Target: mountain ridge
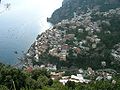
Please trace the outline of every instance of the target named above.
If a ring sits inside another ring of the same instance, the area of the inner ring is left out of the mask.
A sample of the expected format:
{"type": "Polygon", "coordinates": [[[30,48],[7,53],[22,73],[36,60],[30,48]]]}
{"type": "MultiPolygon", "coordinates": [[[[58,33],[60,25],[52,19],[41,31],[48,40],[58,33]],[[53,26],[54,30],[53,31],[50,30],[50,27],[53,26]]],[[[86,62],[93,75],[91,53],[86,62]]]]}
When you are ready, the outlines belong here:
{"type": "Polygon", "coordinates": [[[82,13],[85,13],[89,7],[89,9],[98,9],[102,11],[108,11],[109,9],[113,9],[120,6],[120,0],[64,0],[62,4],[62,7],[61,7],[53,12],[52,16],[50,17],[52,18],[48,18],[48,22],[50,22],[54,24],[55,24],[65,19],[70,19],[74,16],[74,12],[76,12],[77,16],[78,15],[82,13]]]}

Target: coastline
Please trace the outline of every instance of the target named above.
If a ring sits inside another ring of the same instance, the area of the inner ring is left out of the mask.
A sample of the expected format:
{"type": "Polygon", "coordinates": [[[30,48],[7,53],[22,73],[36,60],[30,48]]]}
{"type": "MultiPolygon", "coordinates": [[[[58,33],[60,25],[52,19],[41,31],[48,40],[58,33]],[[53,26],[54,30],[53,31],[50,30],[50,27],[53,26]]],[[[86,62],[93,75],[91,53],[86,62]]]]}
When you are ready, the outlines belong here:
{"type": "MultiPolygon", "coordinates": [[[[105,48],[105,44],[103,42],[101,38],[102,38],[99,34],[105,33],[105,34],[109,33],[111,35],[110,31],[103,31],[101,26],[100,28],[100,24],[104,23],[108,23],[110,21],[104,21],[104,20],[100,22],[91,20],[94,18],[91,16],[94,12],[95,15],[102,15],[107,18],[112,17],[114,17],[115,14],[119,16],[119,12],[120,8],[118,8],[114,10],[109,10],[108,12],[95,12],[93,8],[93,10],[88,10],[88,12],[84,14],[79,15],[75,15],[74,13],[74,17],[70,20],[67,19],[60,22],[56,24],[50,28],[46,30],[42,34],[38,35],[35,41],[31,46],[26,54],[25,59],[26,61],[24,66],[27,67],[33,67],[37,65],[39,67],[44,64],[46,65],[49,64],[49,57],[51,57],[51,56],[55,58],[55,62],[60,61],[64,62],[66,63],[69,58],[70,50],[72,50],[72,56],[76,57],[76,58],[80,56],[85,55],[88,57],[92,55],[88,52],[95,53],[98,55],[102,55],[97,52],[105,48]],[[112,11],[116,12],[116,13],[112,13],[112,11]],[[107,16],[106,14],[107,13],[107,16]],[[82,36],[79,36],[80,35],[82,36]]],[[[102,65],[99,65],[99,69],[101,66],[102,65]]],[[[99,62],[98,62],[99,64],[101,63],[99,62]]]]}

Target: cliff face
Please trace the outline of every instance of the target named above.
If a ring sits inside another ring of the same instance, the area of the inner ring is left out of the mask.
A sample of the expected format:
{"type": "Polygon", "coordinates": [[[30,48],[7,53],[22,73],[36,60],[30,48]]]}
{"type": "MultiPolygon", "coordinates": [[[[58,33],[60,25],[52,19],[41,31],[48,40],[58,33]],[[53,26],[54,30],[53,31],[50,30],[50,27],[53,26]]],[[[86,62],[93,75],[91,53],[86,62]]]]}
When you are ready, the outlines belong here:
{"type": "Polygon", "coordinates": [[[94,7],[95,11],[97,8],[97,10],[99,9],[101,11],[106,11],[110,9],[113,9],[120,6],[120,0],[64,0],[62,4],[62,7],[61,7],[54,12],[51,17],[51,18],[48,19],[48,21],[54,24],[55,24],[65,19],[70,19],[74,16],[74,12],[76,12],[77,15],[80,15],[82,13],[87,13],[85,12],[89,9],[93,9],[94,7]]]}

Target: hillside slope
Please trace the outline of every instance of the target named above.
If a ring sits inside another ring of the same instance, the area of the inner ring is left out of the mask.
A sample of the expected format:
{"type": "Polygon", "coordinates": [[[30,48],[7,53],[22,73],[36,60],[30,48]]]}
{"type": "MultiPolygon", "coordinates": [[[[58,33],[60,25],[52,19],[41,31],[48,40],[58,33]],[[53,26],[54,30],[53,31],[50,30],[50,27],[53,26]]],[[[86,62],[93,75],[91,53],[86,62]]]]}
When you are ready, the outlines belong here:
{"type": "Polygon", "coordinates": [[[108,11],[104,12],[98,11],[100,10],[95,11],[94,9],[89,10],[85,13],[79,15],[75,15],[74,18],[64,20],[55,25],[51,28],[45,31],[45,32],[38,36],[35,42],[31,47],[26,55],[27,64],[30,65],[38,65],[51,63],[52,64],[57,65],[57,68],[60,69],[63,67],[72,68],[70,67],[82,68],[93,67],[91,68],[97,69],[102,68],[101,63],[102,61],[106,62],[106,68],[112,68],[118,71],[119,71],[120,63],[119,65],[120,55],[119,51],[120,49],[120,24],[119,26],[120,20],[120,8],[115,8],[117,9],[111,9],[108,11]]]}
{"type": "Polygon", "coordinates": [[[62,6],[63,7],[61,7],[54,12],[51,17],[51,18],[48,19],[48,21],[54,24],[55,24],[65,19],[70,19],[74,16],[74,12],[76,12],[77,15],[80,15],[82,13],[87,13],[85,12],[89,9],[87,8],[92,9],[93,9],[101,11],[108,11],[109,9],[113,9],[119,7],[120,5],[120,0],[64,0],[62,6]]]}

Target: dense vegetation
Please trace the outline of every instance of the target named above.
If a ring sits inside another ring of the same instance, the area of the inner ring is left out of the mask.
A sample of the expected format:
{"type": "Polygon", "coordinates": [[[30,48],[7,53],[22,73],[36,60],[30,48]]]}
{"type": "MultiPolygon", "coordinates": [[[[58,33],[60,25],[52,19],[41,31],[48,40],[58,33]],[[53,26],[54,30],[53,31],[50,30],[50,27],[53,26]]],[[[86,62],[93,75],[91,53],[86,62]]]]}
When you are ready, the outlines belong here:
{"type": "Polygon", "coordinates": [[[52,79],[51,81],[49,73],[45,70],[34,70],[30,73],[26,72],[28,71],[19,70],[21,69],[16,69],[10,66],[6,66],[2,64],[0,64],[0,90],[9,90],[7,89],[12,90],[29,90],[42,89],[44,85],[45,86],[48,85],[52,85],[52,79]]]}
{"type": "Polygon", "coordinates": [[[103,81],[94,81],[88,84],[77,83],[68,81],[65,85],[63,85],[59,82],[55,80],[56,81],[51,80],[50,78],[50,74],[45,70],[38,69],[31,71],[33,72],[28,72],[18,69],[16,69],[10,66],[6,66],[2,64],[0,64],[0,90],[120,90],[120,76],[118,75],[114,78],[115,82],[111,81],[107,81],[101,80],[103,81]]]}

